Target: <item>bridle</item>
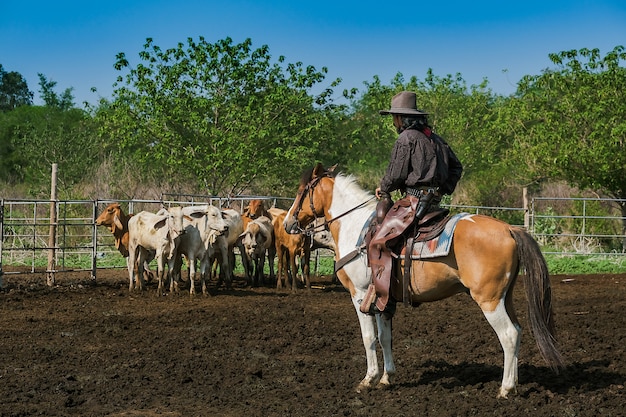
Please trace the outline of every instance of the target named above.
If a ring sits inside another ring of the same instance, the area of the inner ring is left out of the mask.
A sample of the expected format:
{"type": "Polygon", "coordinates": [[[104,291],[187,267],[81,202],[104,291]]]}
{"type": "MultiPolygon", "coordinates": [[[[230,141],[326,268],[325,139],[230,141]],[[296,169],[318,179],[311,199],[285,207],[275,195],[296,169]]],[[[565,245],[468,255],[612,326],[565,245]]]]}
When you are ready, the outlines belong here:
{"type": "MultiPolygon", "coordinates": [[[[323,177],[328,177],[328,175],[314,177],[306,184],[302,192],[298,193],[297,200],[297,205],[293,215],[295,222],[295,228],[289,231],[290,234],[303,234],[312,235],[315,233],[315,229],[320,226],[307,227],[307,230],[301,228],[298,218],[299,214],[302,209],[304,196],[308,193],[310,208],[315,218],[315,219],[324,217],[318,214],[314,207],[313,196],[314,189],[323,177]]],[[[326,227],[326,221],[322,226],[322,227],[326,227]]]]}
{"type": "Polygon", "coordinates": [[[331,223],[362,207],[367,204],[375,198],[375,196],[373,196],[369,199],[360,203],[356,206],[337,216],[328,220],[327,221],[323,215],[317,213],[313,201],[313,196],[314,188],[318,185],[322,178],[329,177],[331,175],[324,175],[320,176],[317,176],[307,183],[302,191],[298,196],[298,204],[293,214],[295,221],[296,229],[289,232],[293,234],[305,234],[311,236],[317,232],[328,228],[331,223]],[[323,223],[303,229],[300,225],[298,218],[298,214],[302,209],[304,195],[308,193],[310,208],[316,220],[319,218],[323,218],[326,220],[323,223]]]}

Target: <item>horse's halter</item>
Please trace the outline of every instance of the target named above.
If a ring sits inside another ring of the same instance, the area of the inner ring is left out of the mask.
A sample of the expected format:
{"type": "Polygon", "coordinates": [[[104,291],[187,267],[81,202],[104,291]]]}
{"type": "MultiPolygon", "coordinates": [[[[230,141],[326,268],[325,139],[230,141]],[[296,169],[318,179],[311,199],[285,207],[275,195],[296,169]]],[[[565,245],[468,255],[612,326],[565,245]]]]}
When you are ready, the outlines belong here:
{"type": "MultiPolygon", "coordinates": [[[[298,196],[298,204],[293,214],[295,221],[295,228],[288,232],[291,234],[307,234],[311,235],[315,233],[315,229],[320,226],[307,228],[306,230],[301,228],[298,218],[299,213],[302,209],[303,202],[304,196],[308,193],[310,208],[313,215],[315,219],[324,217],[322,215],[318,215],[313,202],[313,194],[315,186],[317,186],[321,179],[329,175],[324,175],[322,176],[318,176],[312,179],[306,185],[302,191],[298,196]]],[[[328,222],[326,222],[321,226],[325,227],[328,222]]]]}

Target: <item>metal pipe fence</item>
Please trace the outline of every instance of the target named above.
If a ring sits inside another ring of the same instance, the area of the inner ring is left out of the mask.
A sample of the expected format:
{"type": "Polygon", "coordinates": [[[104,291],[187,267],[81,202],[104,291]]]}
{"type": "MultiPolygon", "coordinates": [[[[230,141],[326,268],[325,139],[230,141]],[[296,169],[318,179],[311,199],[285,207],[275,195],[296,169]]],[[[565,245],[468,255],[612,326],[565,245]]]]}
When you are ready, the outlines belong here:
{"type": "MultiPolygon", "coordinates": [[[[2,274],[75,271],[80,270],[91,271],[92,278],[96,278],[97,268],[125,267],[125,261],[116,250],[110,231],[103,227],[96,227],[95,221],[99,214],[112,202],[119,202],[128,214],[145,210],[155,212],[161,208],[176,205],[212,204],[221,207],[232,207],[242,212],[251,199],[264,199],[267,205],[288,208],[294,199],[289,198],[262,196],[245,196],[225,197],[177,194],[163,194],[161,200],[63,200],[55,201],[57,216],[55,243],[52,248],[49,243],[51,200],[0,199],[0,284],[2,274]],[[52,249],[55,256],[55,271],[47,271],[47,256],[52,249]],[[10,272],[3,270],[3,265],[18,266],[10,272]]],[[[579,198],[555,198],[533,197],[527,209],[521,208],[450,205],[451,211],[490,215],[516,225],[526,227],[540,244],[544,253],[567,255],[626,255],[625,219],[622,214],[620,207],[626,204],[626,200],[579,198]]],[[[329,251],[318,252],[315,259],[316,271],[319,264],[319,256],[333,256],[329,251]]]]}
{"type": "Polygon", "coordinates": [[[529,230],[542,246],[543,252],[552,254],[569,255],[621,256],[626,255],[626,221],[622,209],[626,204],[626,199],[534,197],[530,207],[530,223],[529,230]]]}

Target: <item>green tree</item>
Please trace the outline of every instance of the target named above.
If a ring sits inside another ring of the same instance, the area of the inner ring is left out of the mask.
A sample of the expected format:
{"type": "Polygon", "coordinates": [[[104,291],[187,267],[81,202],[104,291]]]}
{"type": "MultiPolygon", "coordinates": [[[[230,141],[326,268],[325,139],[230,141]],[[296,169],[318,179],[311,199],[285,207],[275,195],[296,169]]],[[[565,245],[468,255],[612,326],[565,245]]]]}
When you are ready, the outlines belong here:
{"type": "Polygon", "coordinates": [[[401,74],[397,74],[393,81],[393,85],[384,85],[378,76],[374,76],[371,82],[363,82],[366,88],[358,98],[352,100],[349,133],[346,141],[347,145],[346,153],[351,156],[347,164],[347,169],[357,174],[363,186],[373,191],[378,185],[388,163],[393,143],[397,135],[389,119],[380,115],[379,110],[387,108],[391,97],[398,91],[402,90],[403,79],[401,74]]]}
{"type": "MultiPolygon", "coordinates": [[[[520,152],[526,162],[535,167],[536,177],[544,176],[565,180],[582,189],[591,189],[613,198],[626,198],[626,97],[626,68],[620,66],[626,59],[625,47],[619,46],[602,57],[598,49],[582,49],[550,54],[550,58],[557,68],[544,70],[541,75],[524,77],[518,87],[520,118],[525,118],[517,123],[520,152]]],[[[622,211],[626,216],[626,204],[622,211]]]]}
{"type": "MultiPolygon", "coordinates": [[[[25,156],[21,153],[16,140],[17,132],[19,125],[21,111],[19,108],[9,112],[0,112],[0,180],[10,185],[14,185],[23,181],[24,177],[23,172],[23,168],[27,163],[25,156]]],[[[30,106],[23,106],[26,109],[30,106]]]]}
{"type": "Polygon", "coordinates": [[[156,176],[167,182],[174,179],[195,182],[210,194],[227,193],[238,194],[254,185],[257,190],[264,188],[279,193],[287,188],[291,193],[303,168],[312,165],[320,149],[327,141],[329,126],[337,121],[340,107],[332,104],[332,90],[341,80],[336,80],[316,96],[310,94],[311,88],[324,80],[327,68],[319,70],[301,63],[286,63],[282,56],[273,62],[266,45],[254,50],[250,38],[237,45],[229,37],[211,45],[202,36],[197,41],[190,38],[173,48],[164,50],[148,39],[140,55],[141,63],[133,67],[123,53],[118,54],[116,68],[127,73],[118,77],[113,100],[99,116],[112,152],[135,163],[139,173],[156,176]]]}
{"type": "Polygon", "coordinates": [[[14,153],[4,179],[5,181],[20,182],[27,184],[29,195],[37,197],[46,197],[49,192],[51,164],[57,163],[59,167],[59,195],[65,197],[72,196],[72,186],[88,177],[100,157],[99,146],[94,139],[95,128],[92,124],[92,119],[83,111],[78,109],[62,110],[45,106],[21,106],[0,119],[0,135],[13,145],[14,153]]]}
{"type": "Polygon", "coordinates": [[[39,89],[40,97],[43,99],[46,106],[56,108],[63,111],[68,110],[75,106],[72,92],[73,88],[66,88],[61,95],[57,94],[54,90],[57,84],[57,82],[48,79],[42,74],[38,72],[40,91],[39,89]]]}
{"type": "Polygon", "coordinates": [[[32,104],[33,94],[29,89],[25,80],[20,73],[14,71],[10,72],[6,72],[0,63],[0,111],[4,112],[12,110],[19,106],[32,104]]]}

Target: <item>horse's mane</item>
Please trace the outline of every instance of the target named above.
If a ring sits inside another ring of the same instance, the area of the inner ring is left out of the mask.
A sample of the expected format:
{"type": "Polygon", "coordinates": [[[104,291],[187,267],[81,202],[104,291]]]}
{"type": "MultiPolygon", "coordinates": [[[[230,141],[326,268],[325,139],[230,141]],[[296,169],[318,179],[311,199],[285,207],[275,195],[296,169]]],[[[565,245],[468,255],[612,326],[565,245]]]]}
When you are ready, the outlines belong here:
{"type": "Polygon", "coordinates": [[[372,197],[374,195],[370,192],[365,190],[357,183],[356,178],[352,175],[347,175],[343,173],[338,173],[335,177],[335,188],[339,187],[346,195],[350,195],[352,197],[357,201],[362,202],[371,199],[371,204],[376,204],[372,197]]]}
{"type": "Polygon", "coordinates": [[[309,183],[312,177],[314,168],[311,168],[304,170],[301,176],[299,184],[301,188],[302,187],[309,183]]]}

